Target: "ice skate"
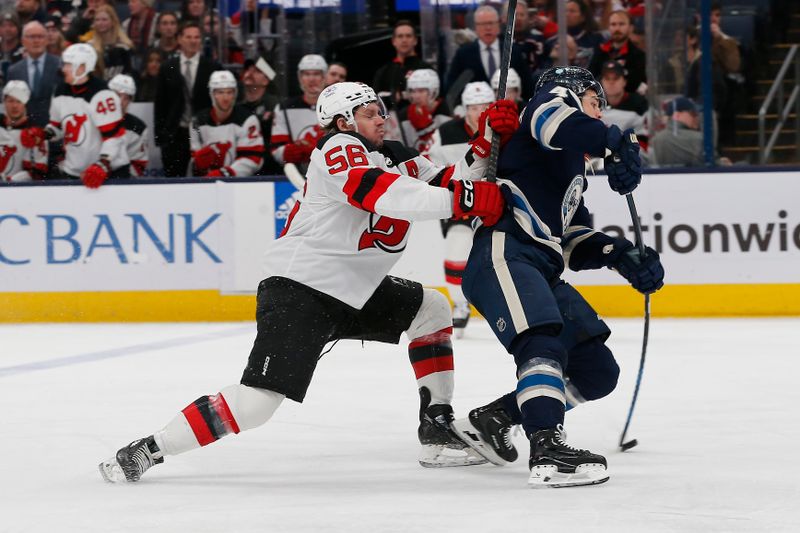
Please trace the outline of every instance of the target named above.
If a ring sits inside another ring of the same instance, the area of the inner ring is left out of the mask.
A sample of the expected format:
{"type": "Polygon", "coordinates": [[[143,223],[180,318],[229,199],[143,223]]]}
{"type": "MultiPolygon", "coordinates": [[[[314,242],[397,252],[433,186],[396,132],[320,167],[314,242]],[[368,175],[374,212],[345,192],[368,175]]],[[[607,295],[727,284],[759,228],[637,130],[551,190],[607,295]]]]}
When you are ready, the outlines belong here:
{"type": "Polygon", "coordinates": [[[418,435],[422,447],[419,457],[419,461],[422,466],[430,468],[477,465],[486,463],[488,461],[478,454],[455,434],[450,428],[453,418],[453,411],[451,405],[441,404],[436,404],[427,407],[421,414],[418,435]]]}
{"type": "Polygon", "coordinates": [[[132,442],[118,451],[114,457],[99,464],[100,473],[106,481],[114,483],[131,482],[139,481],[142,475],[155,464],[163,463],[164,459],[152,435],[132,442]]]}
{"type": "Polygon", "coordinates": [[[453,328],[454,336],[459,339],[463,338],[465,329],[469,321],[471,311],[469,303],[465,301],[461,302],[455,303],[452,313],[453,319],[453,328]]]}
{"type": "Polygon", "coordinates": [[[456,420],[451,424],[452,429],[479,454],[494,464],[500,466],[518,459],[518,452],[511,442],[510,433],[514,424],[503,406],[502,401],[498,399],[488,405],[474,409],[469,414],[467,418],[456,420]]]}
{"type": "Polygon", "coordinates": [[[531,473],[527,484],[532,488],[550,487],[555,488],[605,483],[609,478],[606,461],[603,456],[569,446],[564,442],[565,436],[563,429],[560,425],[556,428],[537,431],[530,438],[531,448],[529,465],[531,473]]]}

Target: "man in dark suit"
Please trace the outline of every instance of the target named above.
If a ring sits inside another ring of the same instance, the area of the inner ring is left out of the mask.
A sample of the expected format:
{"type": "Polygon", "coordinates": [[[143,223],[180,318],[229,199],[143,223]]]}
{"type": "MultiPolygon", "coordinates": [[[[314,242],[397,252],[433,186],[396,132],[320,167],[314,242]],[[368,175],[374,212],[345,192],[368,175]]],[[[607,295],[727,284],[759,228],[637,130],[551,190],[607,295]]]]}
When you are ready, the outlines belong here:
{"type": "Polygon", "coordinates": [[[22,43],[26,57],[10,66],[8,73],[8,80],[18,80],[26,82],[31,89],[31,96],[27,104],[27,110],[30,121],[33,125],[43,127],[49,122],[49,109],[54,90],[60,78],[61,60],[56,56],[46,53],[47,39],[47,32],[44,26],[38,21],[31,21],[24,26],[22,34],[22,43]]]}
{"type": "Polygon", "coordinates": [[[202,45],[200,28],[197,23],[189,21],[182,25],[178,35],[179,53],[164,63],[160,68],[157,81],[154,112],[155,120],[155,143],[160,147],[166,176],[171,177],[186,176],[190,159],[189,136],[189,126],[194,113],[211,107],[208,83],[211,73],[222,68],[219,64],[201,55],[200,50],[202,45]]]}
{"type": "MultiPolygon", "coordinates": [[[[456,52],[446,78],[446,87],[448,92],[452,88],[461,74],[468,70],[472,72],[472,77],[469,81],[484,81],[489,83],[494,72],[501,68],[502,43],[499,38],[500,34],[500,22],[498,12],[492,7],[488,5],[483,5],[474,12],[474,24],[478,39],[472,42],[461,46],[456,52]]],[[[533,93],[533,85],[529,67],[518,46],[512,46],[511,67],[515,69],[519,75],[522,83],[521,92],[523,98],[527,100],[533,93]]]]}

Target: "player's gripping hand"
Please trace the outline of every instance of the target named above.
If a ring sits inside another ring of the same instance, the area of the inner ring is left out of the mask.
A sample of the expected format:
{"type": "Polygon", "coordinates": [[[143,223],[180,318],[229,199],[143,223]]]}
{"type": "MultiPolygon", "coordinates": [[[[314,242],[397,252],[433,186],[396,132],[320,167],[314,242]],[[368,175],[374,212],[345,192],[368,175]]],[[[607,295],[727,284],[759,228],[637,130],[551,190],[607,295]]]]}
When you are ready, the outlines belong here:
{"type": "Polygon", "coordinates": [[[289,163],[303,163],[308,162],[315,145],[301,142],[285,144],[283,155],[284,162],[289,163]]]}
{"type": "Polygon", "coordinates": [[[623,132],[616,126],[612,124],[607,131],[606,146],[612,153],[604,158],[604,164],[611,189],[622,195],[632,192],[639,184],[641,180],[641,161],[639,152],[640,146],[636,135],[632,129],[628,129],[623,132]]]}
{"type": "Polygon", "coordinates": [[[460,219],[466,216],[477,216],[481,218],[484,225],[491,226],[497,223],[503,214],[505,206],[505,201],[498,185],[487,181],[453,180],[448,183],[448,187],[453,193],[453,219],[460,219]]]}
{"type": "Polygon", "coordinates": [[[430,110],[425,106],[416,104],[409,105],[407,114],[410,124],[417,130],[423,130],[433,124],[433,116],[430,110]]]}
{"type": "Polygon", "coordinates": [[[81,179],[85,186],[92,189],[100,187],[107,179],[111,169],[109,161],[101,158],[100,160],[86,168],[81,175],[81,179]]]}
{"type": "Polygon", "coordinates": [[[30,127],[22,130],[20,136],[20,141],[24,148],[33,148],[39,145],[53,136],[52,132],[39,127],[30,127]]]}
{"type": "Polygon", "coordinates": [[[471,142],[473,152],[480,158],[485,158],[490,156],[492,135],[493,131],[500,135],[501,148],[508,141],[519,126],[516,104],[510,100],[500,100],[493,103],[485,110],[482,113],[478,120],[479,128],[476,136],[471,142]]]}
{"type": "Polygon", "coordinates": [[[224,160],[227,150],[230,146],[230,143],[226,143],[227,147],[215,143],[208,146],[205,146],[194,152],[193,157],[195,169],[202,172],[210,168],[218,168],[224,165],[224,160]]]}
{"type": "Polygon", "coordinates": [[[645,247],[645,256],[641,256],[638,248],[628,241],[623,241],[622,243],[613,245],[608,266],[618,271],[631,285],[635,289],[644,294],[649,294],[658,290],[663,286],[664,268],[660,261],[659,255],[653,248],[645,247]]]}

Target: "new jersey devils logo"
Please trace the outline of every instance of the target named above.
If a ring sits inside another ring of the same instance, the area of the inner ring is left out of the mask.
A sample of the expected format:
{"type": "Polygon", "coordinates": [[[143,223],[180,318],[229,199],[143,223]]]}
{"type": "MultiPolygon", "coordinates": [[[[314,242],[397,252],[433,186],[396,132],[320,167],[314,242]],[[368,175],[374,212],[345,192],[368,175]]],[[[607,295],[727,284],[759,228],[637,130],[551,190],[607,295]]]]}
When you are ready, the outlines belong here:
{"type": "Polygon", "coordinates": [[[372,214],[370,214],[369,227],[362,234],[359,241],[359,251],[366,249],[375,247],[389,253],[397,253],[401,252],[405,249],[410,222],[372,214]]]}
{"type": "Polygon", "coordinates": [[[12,159],[14,155],[17,151],[17,147],[13,145],[4,145],[0,147],[0,174],[4,174],[9,170],[13,168],[12,159]]]}
{"type": "Polygon", "coordinates": [[[84,129],[84,124],[88,118],[86,114],[74,114],[67,116],[63,122],[64,126],[64,143],[69,144],[80,145],[85,140],[86,136],[84,129]]]}

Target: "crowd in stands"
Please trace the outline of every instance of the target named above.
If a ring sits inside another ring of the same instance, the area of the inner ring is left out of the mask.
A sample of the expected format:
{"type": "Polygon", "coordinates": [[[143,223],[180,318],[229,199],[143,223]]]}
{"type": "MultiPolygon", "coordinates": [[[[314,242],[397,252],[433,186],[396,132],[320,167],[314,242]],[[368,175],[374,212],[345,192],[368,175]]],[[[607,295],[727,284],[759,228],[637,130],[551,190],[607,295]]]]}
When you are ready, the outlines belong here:
{"type": "MultiPolygon", "coordinates": [[[[14,147],[20,153],[29,153],[26,173],[0,168],[0,178],[8,180],[80,177],[64,172],[62,162],[68,140],[52,132],[42,137],[19,135],[24,129],[53,127],[50,114],[53,98],[64,78],[61,55],[72,45],[85,42],[97,55],[85,77],[104,81],[124,102],[153,102],[154,108],[153,140],[160,150],[165,176],[207,175],[283,174],[287,163],[302,169],[322,131],[316,123],[314,104],[324,86],[349,79],[347,65],[312,54],[304,56],[296,66],[301,95],[281,95],[270,85],[277,74],[270,64],[270,51],[261,47],[259,56],[245,60],[241,31],[256,31],[264,19],[255,0],[244,0],[242,12],[223,18],[203,0],[183,0],[180,11],[156,11],[153,0],[34,0],[10,0],[0,12],[0,76],[6,113],[0,117],[0,156],[9,152],[15,139],[42,140],[44,145],[14,147]],[[219,154],[224,141],[204,142],[198,122],[213,127],[232,121],[249,128],[240,142],[250,136],[246,149],[232,145],[219,154]],[[232,89],[236,105],[225,111],[218,107],[215,95],[232,89]],[[224,25],[227,57],[218,58],[219,25],[224,25]],[[231,73],[216,91],[208,83],[222,70],[231,73]],[[42,170],[42,153],[47,153],[47,170],[42,170]],[[249,159],[253,164],[236,165],[239,158],[249,159]],[[234,87],[226,86],[235,75],[234,87]]],[[[603,120],[640,133],[651,165],[701,165],[702,137],[696,117],[701,103],[698,26],[693,23],[677,39],[685,40],[685,56],[670,59],[676,99],[655,115],[648,113],[646,57],[643,38],[644,2],[640,0],[567,0],[566,9],[568,59],[570,64],[587,68],[602,82],[608,103],[603,120]],[[663,140],[666,135],[683,137],[677,142],[663,140]],[[693,142],[692,149],[674,149],[693,142]],[[664,115],[655,125],[650,117],[664,115]]],[[[384,99],[391,112],[386,134],[426,153],[440,127],[454,119],[469,131],[471,124],[459,97],[468,86],[475,92],[477,82],[496,89],[500,69],[502,33],[505,15],[495,2],[477,7],[468,26],[456,32],[460,45],[445,72],[438,72],[418,56],[418,36],[410,21],[397,21],[390,40],[397,55],[385,65],[376,65],[373,79],[359,80],[370,84],[384,99]]],[[[559,61],[556,0],[518,0],[509,88],[518,91],[519,106],[531,97],[539,74],[559,61]]],[[[715,107],[722,127],[734,100],[728,97],[742,81],[738,43],[720,30],[720,6],[714,5],[711,25],[715,107]]],[[[128,154],[128,169],[133,176],[145,174],[141,154],[128,154]]],[[[0,157],[0,167],[10,158],[0,157]]],[[[732,127],[719,128],[730,134],[732,127]]]]}

